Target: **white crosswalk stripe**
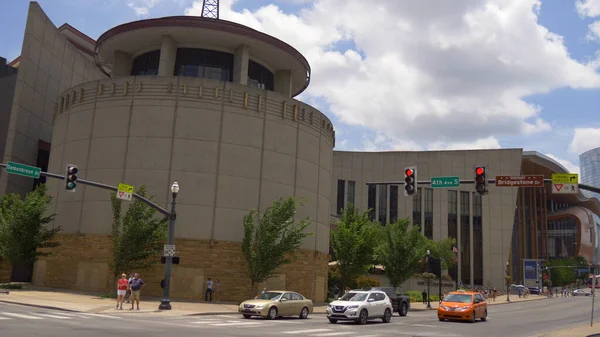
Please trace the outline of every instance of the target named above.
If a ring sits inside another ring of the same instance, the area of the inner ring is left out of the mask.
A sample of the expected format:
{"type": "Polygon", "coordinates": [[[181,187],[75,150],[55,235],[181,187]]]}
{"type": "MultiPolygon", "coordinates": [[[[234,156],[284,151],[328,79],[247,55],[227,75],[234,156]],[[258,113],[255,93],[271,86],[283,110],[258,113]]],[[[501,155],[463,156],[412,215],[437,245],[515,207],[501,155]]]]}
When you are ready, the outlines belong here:
{"type": "Polygon", "coordinates": [[[334,336],[343,336],[352,335],[356,333],[352,331],[342,331],[340,332],[336,332],[320,333],[312,335],[313,336],[319,337],[334,336]]]}
{"type": "Polygon", "coordinates": [[[64,316],[54,315],[50,314],[38,313],[34,313],[34,315],[48,318],[65,319],[71,319],[70,317],[64,316]]]}
{"type": "Polygon", "coordinates": [[[334,331],[331,329],[307,329],[309,330],[304,330],[286,331],[282,333],[289,334],[306,334],[320,332],[334,331]]]}
{"type": "Polygon", "coordinates": [[[40,320],[45,318],[40,317],[22,314],[13,313],[5,312],[0,312],[1,315],[17,318],[27,319],[34,320],[40,320]]]}
{"type": "MultiPolygon", "coordinates": [[[[96,318],[123,319],[122,317],[118,317],[100,314],[86,313],[70,313],[50,311],[39,311],[37,312],[18,313],[6,312],[0,312],[0,320],[22,319],[25,320],[61,320],[59,321],[68,320],[74,320],[83,319],[83,320],[96,318]]],[[[220,321],[216,320],[215,323],[220,321]]]]}

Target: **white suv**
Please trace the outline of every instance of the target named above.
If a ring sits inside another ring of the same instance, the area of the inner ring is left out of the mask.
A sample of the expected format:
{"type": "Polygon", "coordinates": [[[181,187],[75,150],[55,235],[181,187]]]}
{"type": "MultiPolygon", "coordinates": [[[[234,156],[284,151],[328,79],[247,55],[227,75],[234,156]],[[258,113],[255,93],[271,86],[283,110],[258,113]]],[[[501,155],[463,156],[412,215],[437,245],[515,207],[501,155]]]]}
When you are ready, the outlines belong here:
{"type": "Polygon", "coordinates": [[[393,309],[391,301],[387,295],[382,291],[373,290],[373,291],[352,290],[345,294],[339,299],[329,304],[326,311],[327,317],[331,323],[335,323],[339,320],[353,320],[360,324],[366,324],[370,319],[381,318],[384,323],[389,323],[391,320],[393,309]]]}

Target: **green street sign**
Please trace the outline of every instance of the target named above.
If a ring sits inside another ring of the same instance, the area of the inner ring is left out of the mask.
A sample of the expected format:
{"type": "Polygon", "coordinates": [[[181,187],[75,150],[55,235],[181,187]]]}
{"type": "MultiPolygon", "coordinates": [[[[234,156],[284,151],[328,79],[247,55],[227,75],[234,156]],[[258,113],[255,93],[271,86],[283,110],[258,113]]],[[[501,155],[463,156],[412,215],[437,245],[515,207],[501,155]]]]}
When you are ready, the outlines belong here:
{"type": "Polygon", "coordinates": [[[41,170],[40,168],[23,164],[11,162],[8,162],[6,166],[6,172],[12,174],[19,175],[32,178],[39,179],[41,170]]]}
{"type": "Polygon", "coordinates": [[[432,177],[431,180],[431,187],[434,188],[442,188],[459,187],[460,185],[460,178],[457,176],[452,176],[448,177],[432,177]]]}

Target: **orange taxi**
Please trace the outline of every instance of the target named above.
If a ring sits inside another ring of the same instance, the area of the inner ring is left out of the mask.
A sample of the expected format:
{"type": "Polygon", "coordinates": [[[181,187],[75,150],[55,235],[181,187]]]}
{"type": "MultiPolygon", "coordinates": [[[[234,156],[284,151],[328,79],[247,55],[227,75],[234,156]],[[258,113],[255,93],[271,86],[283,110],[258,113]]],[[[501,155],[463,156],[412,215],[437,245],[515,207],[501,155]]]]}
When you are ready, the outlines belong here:
{"type": "Polygon", "coordinates": [[[438,307],[438,319],[443,322],[445,319],[454,320],[467,320],[474,323],[478,318],[485,322],[487,318],[487,304],[482,294],[477,292],[469,292],[458,290],[460,291],[451,292],[442,300],[438,307]]]}

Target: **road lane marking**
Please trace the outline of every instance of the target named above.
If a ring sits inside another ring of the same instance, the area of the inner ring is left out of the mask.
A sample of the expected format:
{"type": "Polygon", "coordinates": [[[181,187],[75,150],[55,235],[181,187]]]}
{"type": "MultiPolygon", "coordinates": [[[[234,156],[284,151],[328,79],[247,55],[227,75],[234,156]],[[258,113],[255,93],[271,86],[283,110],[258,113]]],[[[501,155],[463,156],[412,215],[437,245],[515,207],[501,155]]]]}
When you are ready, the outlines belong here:
{"type": "Polygon", "coordinates": [[[209,319],[205,320],[201,320],[192,322],[189,323],[194,324],[203,324],[214,323],[221,322],[221,320],[213,319],[209,319]]]}
{"type": "Polygon", "coordinates": [[[45,317],[47,318],[64,319],[71,319],[70,317],[54,315],[50,314],[38,313],[34,313],[34,315],[39,316],[45,317]]]}
{"type": "Polygon", "coordinates": [[[0,320],[8,320],[12,318],[5,317],[1,317],[0,315],[0,320]]]}
{"type": "Polygon", "coordinates": [[[78,313],[81,315],[86,315],[92,317],[100,317],[112,319],[124,319],[121,317],[111,316],[107,315],[91,313],[78,313]]]}
{"type": "Polygon", "coordinates": [[[37,320],[41,320],[45,318],[39,317],[26,315],[14,313],[2,312],[0,314],[13,317],[19,318],[37,320]]]}
{"type": "Polygon", "coordinates": [[[341,332],[332,332],[326,333],[314,334],[313,336],[323,337],[330,336],[341,336],[346,335],[355,334],[355,332],[349,331],[345,331],[341,332]]]}
{"type": "Polygon", "coordinates": [[[322,332],[326,332],[333,331],[330,329],[310,329],[308,330],[287,331],[281,333],[290,334],[296,334],[311,333],[322,332]]]}
{"type": "Polygon", "coordinates": [[[220,326],[244,326],[259,325],[263,325],[263,323],[257,322],[225,322],[227,323],[210,324],[208,325],[217,327],[220,326]]]}
{"type": "Polygon", "coordinates": [[[67,313],[59,312],[52,312],[51,311],[52,315],[57,315],[67,317],[72,317],[84,319],[90,319],[93,317],[84,316],[76,314],[67,313]]]}

